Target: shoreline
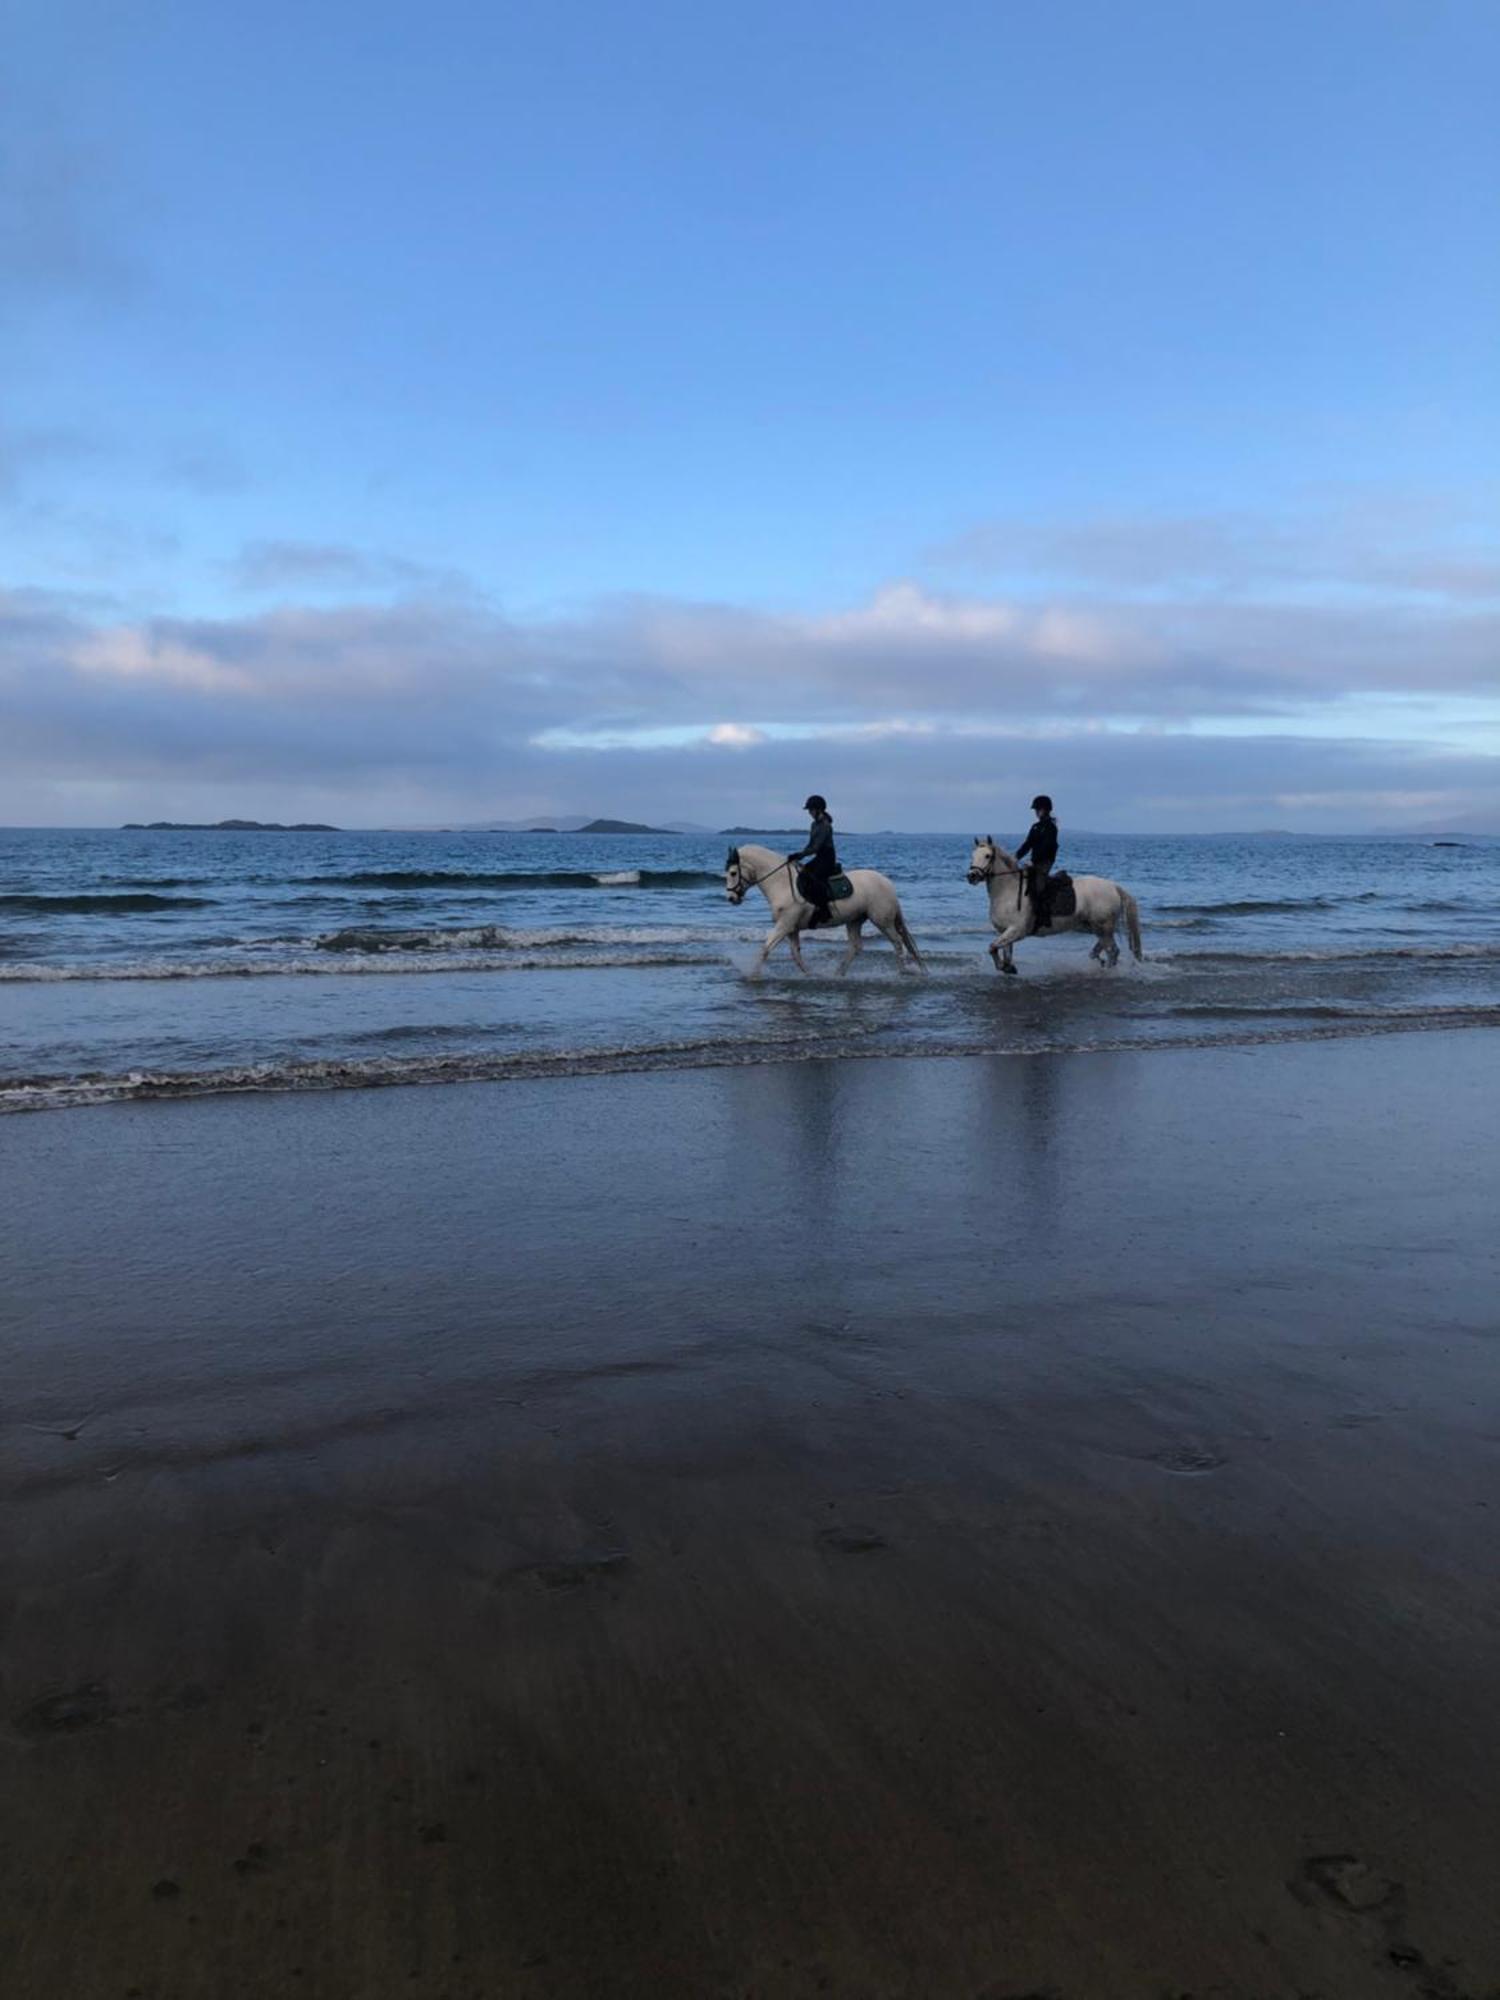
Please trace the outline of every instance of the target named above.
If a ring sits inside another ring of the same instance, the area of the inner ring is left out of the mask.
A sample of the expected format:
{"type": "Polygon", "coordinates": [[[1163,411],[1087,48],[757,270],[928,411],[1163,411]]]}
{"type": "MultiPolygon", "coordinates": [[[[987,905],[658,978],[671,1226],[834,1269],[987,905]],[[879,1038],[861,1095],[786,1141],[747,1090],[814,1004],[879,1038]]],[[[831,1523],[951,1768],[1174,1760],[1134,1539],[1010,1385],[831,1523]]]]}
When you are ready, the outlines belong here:
{"type": "Polygon", "coordinates": [[[427,1055],[408,1058],[324,1059],[278,1065],[250,1063],[204,1072],[128,1072],[123,1076],[0,1080],[0,1117],[42,1112],[93,1109],[133,1103],[194,1101],[230,1096],[301,1096],[351,1090],[384,1090],[559,1081],[567,1079],[701,1073],[732,1069],[858,1062],[972,1061],[1246,1051],[1314,1043],[1340,1043],[1409,1035],[1486,1033],[1500,1027],[1500,1006],[1430,1010],[1419,1018],[1395,1018],[1206,1034],[1185,1033],[1057,1046],[1036,1042],[1004,1046],[843,1047],[836,1057],[823,1045],[795,1048],[761,1045],[700,1055],[684,1063],[681,1048],[536,1051],[523,1055],[427,1055]]]}
{"type": "Polygon", "coordinates": [[[1491,1876],[1500,1626],[1494,1595],[1499,1042],[1459,1031],[1185,1050],[1096,1053],[1096,1061],[791,1062],[576,1078],[565,1120],[548,1085],[286,1094],[9,1123],[0,1481],[11,1532],[0,1560],[0,1767],[13,1808],[0,1839],[0,1980],[22,2000],[151,2000],[732,1994],[1194,2000],[1487,2000],[1500,1978],[1491,1876]]]}

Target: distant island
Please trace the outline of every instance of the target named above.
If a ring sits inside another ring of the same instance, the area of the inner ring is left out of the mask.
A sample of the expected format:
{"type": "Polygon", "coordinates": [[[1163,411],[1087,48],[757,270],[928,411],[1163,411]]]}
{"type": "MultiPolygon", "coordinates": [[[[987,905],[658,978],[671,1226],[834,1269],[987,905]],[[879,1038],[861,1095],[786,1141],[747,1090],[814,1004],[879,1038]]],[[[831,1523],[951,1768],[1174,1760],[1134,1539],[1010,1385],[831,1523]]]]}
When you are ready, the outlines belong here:
{"type": "Polygon", "coordinates": [[[197,823],[162,821],[144,823],[138,822],[125,822],[121,830],[262,831],[289,832],[334,832],[342,830],[326,823],[304,823],[286,824],[240,819],[228,819],[213,823],[197,823]]]}
{"type": "Polygon", "coordinates": [[[672,833],[674,829],[663,828],[611,818],[598,818],[572,830],[584,834],[610,834],[653,835],[672,833]]]}
{"type": "Polygon", "coordinates": [[[768,834],[778,837],[794,837],[804,841],[807,836],[807,828],[772,828],[749,826],[734,826],[718,830],[721,837],[733,836],[738,837],[760,834],[768,834]]]}

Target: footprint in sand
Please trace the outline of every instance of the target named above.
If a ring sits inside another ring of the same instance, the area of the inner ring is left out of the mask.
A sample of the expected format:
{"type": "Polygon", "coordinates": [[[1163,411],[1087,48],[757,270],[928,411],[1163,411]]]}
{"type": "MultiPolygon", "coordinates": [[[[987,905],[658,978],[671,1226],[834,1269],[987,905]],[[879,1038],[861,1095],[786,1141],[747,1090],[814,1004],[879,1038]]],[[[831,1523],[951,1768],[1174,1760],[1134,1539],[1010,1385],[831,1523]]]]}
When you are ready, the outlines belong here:
{"type": "Polygon", "coordinates": [[[1063,2000],[1059,1990],[1051,1987],[1029,1989],[1023,1993],[1007,1987],[987,1986],[975,1993],[974,2000],[1063,2000]]]}
{"type": "Polygon", "coordinates": [[[890,1543],[878,1530],[855,1524],[827,1527],[820,1531],[817,1539],[825,1546],[844,1554],[862,1554],[887,1549],[890,1543]]]}
{"type": "Polygon", "coordinates": [[[1227,1462],[1224,1457],[1206,1449],[1188,1446],[1172,1446],[1149,1454],[1149,1460],[1168,1472],[1181,1476],[1200,1476],[1219,1469],[1227,1462]]]}
{"type": "Polygon", "coordinates": [[[1420,1991],[1425,2000],[1466,2000],[1466,1995],[1447,1972],[1433,1965],[1404,1932],[1405,1890],[1403,1883],[1387,1877],[1355,1855],[1339,1854],[1309,1857],[1286,1886],[1299,1901],[1309,1904],[1324,1902],[1363,1928],[1367,1940],[1396,1970],[1422,1976],[1420,1991]]]}
{"type": "Polygon", "coordinates": [[[110,1700],[107,1688],[101,1683],[89,1683],[69,1691],[43,1698],[14,1717],[15,1727],[26,1734],[41,1736],[72,1733],[100,1726],[112,1720],[116,1712],[110,1700]]]}
{"type": "Polygon", "coordinates": [[[1342,1854],[1311,1857],[1302,1865],[1302,1881],[1335,1903],[1359,1915],[1391,1908],[1403,1894],[1400,1884],[1383,1876],[1356,1856],[1342,1854]]]}
{"type": "Polygon", "coordinates": [[[528,1572],[541,1588],[550,1591],[570,1591],[620,1576],[629,1566],[630,1558],[624,1551],[608,1551],[600,1553],[586,1553],[564,1561],[532,1565],[528,1572]]]}

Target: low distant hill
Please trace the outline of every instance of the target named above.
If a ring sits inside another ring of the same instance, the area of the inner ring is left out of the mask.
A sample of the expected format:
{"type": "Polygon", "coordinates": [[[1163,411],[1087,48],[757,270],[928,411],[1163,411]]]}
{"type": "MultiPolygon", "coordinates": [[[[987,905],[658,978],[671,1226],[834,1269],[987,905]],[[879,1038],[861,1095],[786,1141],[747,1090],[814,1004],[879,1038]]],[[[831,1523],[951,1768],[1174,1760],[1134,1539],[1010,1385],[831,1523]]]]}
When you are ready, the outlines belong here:
{"type": "Polygon", "coordinates": [[[333,832],[342,830],[327,823],[298,823],[288,824],[239,819],[228,819],[213,823],[197,823],[164,821],[124,823],[122,830],[258,831],[293,832],[333,832]]]}
{"type": "Polygon", "coordinates": [[[574,830],[586,834],[633,835],[652,835],[668,833],[672,830],[644,824],[609,818],[597,818],[574,830]]]}
{"type": "Polygon", "coordinates": [[[1500,836],[1500,813],[1491,811],[1459,815],[1446,820],[1430,822],[1405,830],[1418,837],[1440,837],[1467,836],[1487,839],[1500,836]]]}
{"type": "Polygon", "coordinates": [[[659,826],[602,817],[589,818],[582,815],[555,816],[467,823],[443,828],[411,829],[479,833],[483,832],[534,833],[709,834],[711,828],[688,822],[674,822],[659,826]]]}

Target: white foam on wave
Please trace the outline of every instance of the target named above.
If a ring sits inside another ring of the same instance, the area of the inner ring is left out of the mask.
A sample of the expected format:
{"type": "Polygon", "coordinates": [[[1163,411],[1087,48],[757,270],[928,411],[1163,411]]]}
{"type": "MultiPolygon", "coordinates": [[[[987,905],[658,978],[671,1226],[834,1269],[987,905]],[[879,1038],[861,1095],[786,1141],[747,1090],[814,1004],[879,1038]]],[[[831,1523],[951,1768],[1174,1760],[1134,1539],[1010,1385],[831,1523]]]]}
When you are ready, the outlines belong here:
{"type": "Polygon", "coordinates": [[[619,871],[599,873],[594,876],[595,882],[604,887],[638,886],[642,879],[641,873],[637,868],[619,871]]]}
{"type": "Polygon", "coordinates": [[[314,978],[426,976],[459,973],[521,973],[529,971],[603,971],[644,968],[705,966],[720,963],[723,955],[653,949],[645,946],[580,954],[559,949],[511,950],[504,954],[431,952],[418,956],[387,954],[188,961],[95,962],[70,965],[20,964],[0,968],[0,984],[53,984],[303,977],[314,978]]]}
{"type": "Polygon", "coordinates": [[[466,1082],[534,1081],[556,1076],[582,1076],[828,1060],[884,1060],[977,1057],[1000,1059],[1018,1055],[1145,1051],[1163,1055],[1184,1050],[1256,1046],[1483,1027],[1491,1031],[1500,1023],[1500,1008],[1442,1009],[1417,1018],[1376,1015],[1182,1034],[1160,1039],[1108,1032],[1060,1047],[1049,1038],[1024,1035],[1000,1047],[993,1040],[895,1045],[878,1041],[872,1031],[864,1046],[856,1046],[847,1029],[735,1043],[718,1040],[673,1041],[625,1047],[565,1048],[521,1054],[450,1054],[236,1065],[196,1072],[151,1071],[28,1078],[0,1088],[0,1114],[76,1108],[138,1100],[359,1089],[466,1082]]]}

